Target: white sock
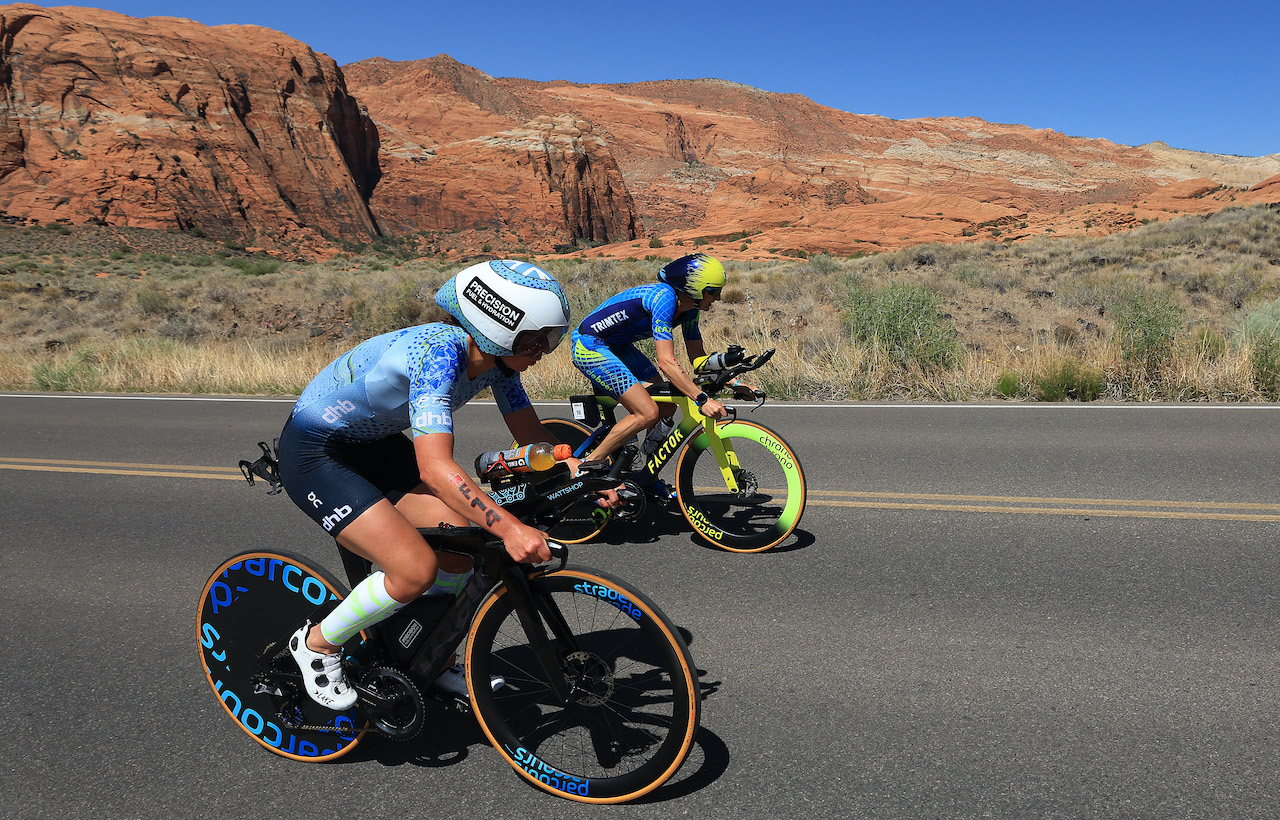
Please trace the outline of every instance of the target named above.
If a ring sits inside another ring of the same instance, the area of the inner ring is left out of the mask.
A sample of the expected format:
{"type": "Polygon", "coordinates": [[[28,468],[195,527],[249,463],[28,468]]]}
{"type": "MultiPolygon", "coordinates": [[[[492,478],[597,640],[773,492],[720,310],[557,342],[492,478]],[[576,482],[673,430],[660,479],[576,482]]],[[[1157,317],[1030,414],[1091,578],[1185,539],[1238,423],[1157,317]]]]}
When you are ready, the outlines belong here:
{"type": "Polygon", "coordinates": [[[438,570],[435,581],[425,594],[429,596],[436,595],[448,595],[456,597],[461,591],[472,574],[472,569],[462,573],[454,573],[438,570]]]}
{"type": "Polygon", "coordinates": [[[339,646],[363,629],[381,621],[400,609],[404,604],[392,598],[386,589],[384,572],[378,571],[367,577],[354,588],[349,596],[340,603],[336,609],[321,621],[321,633],[325,640],[334,645],[339,646]]]}

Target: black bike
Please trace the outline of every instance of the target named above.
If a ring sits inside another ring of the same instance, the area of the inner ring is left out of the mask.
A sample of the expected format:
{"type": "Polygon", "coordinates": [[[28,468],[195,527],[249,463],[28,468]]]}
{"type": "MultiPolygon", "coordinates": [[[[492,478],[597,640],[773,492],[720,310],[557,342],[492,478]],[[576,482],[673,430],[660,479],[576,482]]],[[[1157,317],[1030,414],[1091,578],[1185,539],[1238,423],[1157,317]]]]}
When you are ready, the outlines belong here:
{"type": "MultiPolygon", "coordinates": [[[[700,692],[696,669],[680,632],[647,596],[604,572],[567,566],[567,548],[556,543],[551,566],[518,565],[479,527],[420,529],[435,549],[472,556],[477,570],[459,596],[422,596],[344,647],[344,664],[360,698],[353,709],[338,714],[310,700],[286,641],[304,620],[319,621],[348,593],[339,580],[306,559],[281,551],[253,550],[229,557],[212,574],[201,593],[197,622],[201,656],[208,681],[224,709],[249,736],[274,754],[305,761],[331,761],[350,751],[371,731],[400,740],[413,737],[424,725],[431,702],[451,700],[429,688],[463,641],[469,706],[490,742],[523,779],[552,794],[583,802],[614,803],[634,799],[658,787],[678,769],[690,751],[699,722],[700,692]],[[490,676],[500,676],[506,683],[494,691],[490,676]]],[[[537,526],[563,519],[601,490],[618,486],[617,467],[589,463],[574,477],[562,463],[545,473],[504,477],[490,492],[510,512],[537,526]]],[[[241,466],[252,485],[254,474],[279,483],[266,445],[262,460],[241,466]]],[[[352,586],[371,569],[367,561],[339,547],[352,586]]]]}

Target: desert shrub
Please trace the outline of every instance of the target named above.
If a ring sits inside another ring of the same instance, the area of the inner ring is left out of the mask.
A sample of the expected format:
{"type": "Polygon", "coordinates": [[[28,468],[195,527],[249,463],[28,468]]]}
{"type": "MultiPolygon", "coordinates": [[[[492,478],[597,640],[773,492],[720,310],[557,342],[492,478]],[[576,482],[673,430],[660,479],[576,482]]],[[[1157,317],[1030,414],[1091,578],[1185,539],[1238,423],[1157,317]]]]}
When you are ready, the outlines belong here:
{"type": "Polygon", "coordinates": [[[1237,334],[1237,344],[1248,351],[1249,360],[1255,381],[1260,389],[1273,398],[1280,396],[1280,298],[1251,310],[1241,322],[1237,334]]]}
{"type": "Polygon", "coordinates": [[[1206,360],[1213,361],[1219,360],[1226,353],[1227,345],[1225,337],[1213,328],[1203,325],[1197,325],[1192,332],[1192,350],[1194,354],[1206,360]]]}
{"type": "Polygon", "coordinates": [[[1020,375],[1014,371],[1007,370],[1001,372],[998,377],[996,385],[996,390],[998,394],[1006,398],[1011,398],[1017,396],[1020,392],[1022,388],[1022,383],[1020,375]]]}
{"type": "Polygon", "coordinates": [[[853,341],[887,357],[892,362],[905,366],[917,366],[926,372],[952,368],[959,363],[961,350],[959,335],[952,322],[944,315],[941,299],[933,292],[921,287],[894,283],[879,289],[868,288],[854,279],[843,306],[845,322],[853,341]]]}
{"type": "Polygon", "coordinates": [[[1070,400],[1091,401],[1100,397],[1106,388],[1106,378],[1101,370],[1083,364],[1074,357],[1066,356],[1050,362],[1034,379],[1036,398],[1042,401],[1057,402],[1070,400]]]}
{"type": "Polygon", "coordinates": [[[1114,306],[1116,334],[1122,360],[1128,364],[1149,373],[1172,360],[1175,344],[1186,322],[1185,312],[1165,291],[1135,293],[1118,300],[1114,306]]]}
{"type": "Polygon", "coordinates": [[[226,264],[249,276],[260,276],[274,273],[279,270],[281,263],[275,260],[249,259],[238,257],[233,257],[226,260],[226,264]]]}
{"type": "Polygon", "coordinates": [[[167,313],[173,308],[173,299],[167,292],[154,288],[143,288],[137,292],[136,298],[140,310],[147,315],[157,315],[167,313]]]}

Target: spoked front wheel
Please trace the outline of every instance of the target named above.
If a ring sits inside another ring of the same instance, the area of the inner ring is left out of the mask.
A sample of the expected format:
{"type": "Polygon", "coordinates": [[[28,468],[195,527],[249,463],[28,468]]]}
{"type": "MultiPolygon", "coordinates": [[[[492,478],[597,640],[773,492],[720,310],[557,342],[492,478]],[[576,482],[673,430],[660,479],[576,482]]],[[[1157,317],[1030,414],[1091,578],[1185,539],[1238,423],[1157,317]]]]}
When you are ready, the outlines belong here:
{"type": "Polygon", "coordinates": [[[806,503],[805,479],[797,456],[788,444],[775,432],[755,422],[735,420],[717,424],[717,432],[725,447],[727,463],[722,469],[706,433],[702,432],[681,451],[677,466],[677,496],[682,513],[696,532],[714,546],[736,552],[759,552],[772,548],[786,539],[798,525],[806,503]]]}
{"type": "Polygon", "coordinates": [[[467,647],[467,673],[477,720],[496,749],[528,782],[550,793],[582,802],[617,803],[640,797],[666,781],[681,765],[691,748],[699,721],[700,697],[696,673],[687,646],[676,629],[648,599],[606,574],[582,569],[568,569],[531,578],[535,596],[549,600],[569,635],[551,635],[551,645],[571,690],[568,703],[558,701],[533,651],[507,588],[500,585],[476,614],[467,647]],[[506,685],[493,692],[488,684],[491,675],[503,675],[506,685]]]}
{"type": "Polygon", "coordinates": [[[206,677],[224,710],[244,732],[269,751],[288,758],[315,762],[335,759],[354,748],[368,724],[358,727],[355,709],[338,714],[315,703],[304,691],[299,670],[286,645],[287,638],[303,621],[333,609],[346,593],[340,582],[326,571],[309,565],[303,558],[286,552],[250,551],[231,557],[215,570],[202,591],[197,613],[198,642],[206,677]]]}

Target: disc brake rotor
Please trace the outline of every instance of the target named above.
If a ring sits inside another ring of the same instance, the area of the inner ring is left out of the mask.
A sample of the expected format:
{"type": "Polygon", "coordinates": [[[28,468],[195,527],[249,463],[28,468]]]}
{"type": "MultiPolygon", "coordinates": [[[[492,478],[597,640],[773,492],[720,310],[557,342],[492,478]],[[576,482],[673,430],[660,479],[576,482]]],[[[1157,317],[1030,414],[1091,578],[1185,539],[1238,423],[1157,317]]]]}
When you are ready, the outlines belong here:
{"type": "Polygon", "coordinates": [[[605,660],[589,652],[579,651],[567,655],[564,660],[564,671],[572,690],[571,696],[578,705],[593,707],[603,705],[612,697],[615,686],[613,669],[605,660]]]}

